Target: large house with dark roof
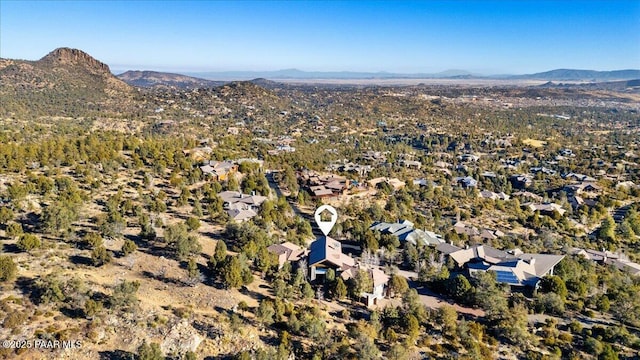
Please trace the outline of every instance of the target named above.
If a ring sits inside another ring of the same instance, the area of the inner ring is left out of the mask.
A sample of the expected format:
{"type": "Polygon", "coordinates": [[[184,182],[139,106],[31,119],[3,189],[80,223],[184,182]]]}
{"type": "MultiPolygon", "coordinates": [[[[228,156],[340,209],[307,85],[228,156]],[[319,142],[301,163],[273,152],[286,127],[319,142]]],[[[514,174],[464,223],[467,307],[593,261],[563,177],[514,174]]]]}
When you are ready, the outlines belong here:
{"type": "Polygon", "coordinates": [[[342,247],[340,242],[327,236],[324,236],[317,239],[311,244],[308,259],[309,273],[311,281],[322,281],[326,278],[326,274],[329,269],[335,270],[335,274],[345,280],[353,279],[359,271],[363,270],[371,277],[373,285],[373,292],[365,292],[359,295],[365,302],[369,306],[376,304],[378,300],[384,298],[387,293],[387,284],[390,278],[381,269],[360,263],[357,263],[355,259],[346,254],[342,253],[342,247]]]}
{"type": "Polygon", "coordinates": [[[342,252],[342,247],[340,242],[328,236],[322,236],[314,241],[310,246],[308,262],[310,279],[313,281],[319,278],[324,278],[328,269],[333,269],[337,274],[356,265],[355,259],[343,253],[342,252]]]}

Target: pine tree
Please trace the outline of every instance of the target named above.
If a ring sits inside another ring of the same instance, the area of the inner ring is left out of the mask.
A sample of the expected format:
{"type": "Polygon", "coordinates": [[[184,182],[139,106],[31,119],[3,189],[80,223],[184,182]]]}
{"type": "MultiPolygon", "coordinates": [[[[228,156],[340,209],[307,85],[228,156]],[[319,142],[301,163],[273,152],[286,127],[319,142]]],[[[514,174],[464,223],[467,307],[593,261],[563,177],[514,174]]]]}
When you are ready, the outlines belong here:
{"type": "Polygon", "coordinates": [[[345,298],[347,294],[347,287],[342,278],[338,277],[336,281],[335,290],[335,294],[337,299],[341,300],[345,298]]]}
{"type": "Polygon", "coordinates": [[[241,263],[237,256],[230,256],[228,260],[224,267],[223,273],[223,277],[224,283],[228,288],[237,288],[243,285],[242,272],[243,268],[241,263]]]}

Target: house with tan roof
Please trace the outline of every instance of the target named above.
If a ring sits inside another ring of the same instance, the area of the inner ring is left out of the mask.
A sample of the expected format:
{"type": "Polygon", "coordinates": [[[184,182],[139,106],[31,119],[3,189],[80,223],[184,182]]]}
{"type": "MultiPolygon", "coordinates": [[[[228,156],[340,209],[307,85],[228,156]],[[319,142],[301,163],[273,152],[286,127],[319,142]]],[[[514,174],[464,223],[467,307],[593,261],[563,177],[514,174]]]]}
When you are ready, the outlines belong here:
{"type": "Polygon", "coordinates": [[[202,166],[200,166],[200,169],[205,176],[207,178],[218,181],[224,181],[228,179],[231,175],[236,173],[238,169],[238,165],[234,162],[229,160],[221,161],[210,160],[202,166]]]}
{"type": "Polygon", "coordinates": [[[266,248],[268,251],[276,255],[278,259],[279,269],[283,267],[286,262],[295,262],[305,258],[308,252],[307,249],[304,249],[299,246],[294,244],[290,242],[284,242],[280,244],[274,244],[266,248]]]}
{"type": "Polygon", "coordinates": [[[369,180],[368,183],[370,187],[374,188],[380,183],[386,182],[388,184],[395,190],[397,190],[405,186],[406,184],[405,182],[397,178],[379,177],[369,180]]]}
{"type": "Polygon", "coordinates": [[[549,275],[553,275],[553,269],[564,257],[564,255],[541,254],[523,253],[517,249],[509,252],[504,251],[485,245],[480,245],[469,247],[464,249],[460,248],[456,250],[454,245],[449,245],[447,248],[441,247],[455,263],[458,268],[467,271],[470,277],[479,272],[493,271],[496,273],[498,282],[505,283],[515,287],[528,287],[535,288],[542,277],[549,275]]]}
{"type": "Polygon", "coordinates": [[[223,200],[223,207],[227,212],[231,219],[240,222],[245,221],[257,216],[260,206],[266,201],[267,197],[254,194],[250,195],[235,191],[225,191],[218,194],[218,196],[223,200]]]}
{"type": "Polygon", "coordinates": [[[626,271],[635,276],[640,276],[640,264],[632,262],[629,260],[628,256],[621,252],[612,252],[604,249],[600,251],[599,250],[575,248],[571,248],[568,254],[583,256],[585,259],[593,261],[603,265],[612,265],[621,270],[626,271]]]}
{"type": "Polygon", "coordinates": [[[464,234],[470,237],[480,235],[480,232],[478,228],[461,221],[457,221],[453,226],[453,230],[459,235],[464,234]]]}
{"type": "Polygon", "coordinates": [[[314,171],[306,170],[298,173],[298,179],[302,188],[309,192],[313,199],[339,199],[341,196],[346,194],[349,187],[349,180],[345,177],[332,174],[319,174],[314,171]]]}
{"type": "Polygon", "coordinates": [[[340,276],[343,280],[347,281],[353,278],[357,275],[358,271],[362,270],[366,272],[372,280],[373,288],[371,292],[364,292],[359,296],[364,299],[367,306],[376,305],[378,301],[388,295],[388,287],[387,287],[390,277],[384,273],[384,271],[374,267],[366,267],[359,264],[342,272],[340,276]]]}
{"type": "Polygon", "coordinates": [[[561,216],[565,215],[566,210],[562,208],[559,204],[551,203],[543,203],[539,204],[533,203],[525,203],[520,206],[526,209],[530,209],[533,212],[537,211],[541,214],[550,216],[557,212],[561,216]]]}
{"type": "Polygon", "coordinates": [[[416,245],[421,245],[423,246],[428,245],[435,246],[444,242],[442,235],[426,230],[415,229],[413,223],[407,220],[403,220],[395,223],[377,222],[373,223],[370,227],[371,230],[378,231],[384,234],[390,234],[397,237],[402,242],[408,242],[415,246],[416,245]]]}
{"type": "Polygon", "coordinates": [[[481,198],[495,200],[503,200],[505,201],[510,199],[510,196],[503,192],[501,192],[497,193],[492,191],[486,190],[484,190],[479,192],[478,196],[481,198]]]}

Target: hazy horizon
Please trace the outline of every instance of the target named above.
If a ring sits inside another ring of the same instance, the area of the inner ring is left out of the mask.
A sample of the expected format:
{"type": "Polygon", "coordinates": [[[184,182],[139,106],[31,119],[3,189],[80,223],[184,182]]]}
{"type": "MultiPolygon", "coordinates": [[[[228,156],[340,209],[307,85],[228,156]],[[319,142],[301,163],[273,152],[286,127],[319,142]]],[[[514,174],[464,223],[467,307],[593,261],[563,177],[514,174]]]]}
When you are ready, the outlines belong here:
{"type": "Polygon", "coordinates": [[[0,0],[0,57],[36,60],[58,47],[78,48],[106,63],[116,72],[131,70],[147,70],[180,73],[227,72],[263,72],[293,69],[309,72],[382,72],[408,74],[422,73],[429,74],[457,69],[480,75],[529,74],[563,68],[604,71],[640,68],[640,1],[481,1],[391,2],[122,2],[17,2],[0,0]]]}

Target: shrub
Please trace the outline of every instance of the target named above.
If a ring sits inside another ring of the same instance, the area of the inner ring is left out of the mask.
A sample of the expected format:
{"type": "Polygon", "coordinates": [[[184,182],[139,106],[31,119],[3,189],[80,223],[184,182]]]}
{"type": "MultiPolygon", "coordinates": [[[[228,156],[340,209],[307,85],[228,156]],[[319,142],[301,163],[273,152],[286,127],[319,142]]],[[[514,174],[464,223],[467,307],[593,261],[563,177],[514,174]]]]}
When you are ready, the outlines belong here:
{"type": "Polygon", "coordinates": [[[19,239],[17,243],[18,248],[22,251],[29,251],[35,248],[39,248],[41,246],[41,242],[39,238],[35,235],[31,234],[22,234],[19,239]]]}
{"type": "Polygon", "coordinates": [[[8,225],[6,229],[6,233],[7,237],[14,238],[19,236],[23,234],[23,229],[21,225],[21,224],[13,222],[8,225]]]}
{"type": "Polygon", "coordinates": [[[0,210],[0,224],[6,225],[8,222],[14,218],[14,214],[12,210],[10,208],[6,207],[1,207],[0,210]]]}
{"type": "Polygon", "coordinates": [[[163,360],[166,358],[162,354],[159,344],[155,343],[147,344],[146,339],[140,346],[137,350],[139,360],[163,360]]]}
{"type": "Polygon", "coordinates": [[[113,295],[111,296],[110,303],[111,307],[118,308],[122,308],[127,307],[133,305],[137,302],[137,298],[136,294],[141,284],[137,281],[128,281],[124,280],[124,281],[116,286],[113,291],[113,295]]]}
{"type": "Polygon", "coordinates": [[[195,217],[190,217],[186,220],[186,224],[188,228],[190,231],[194,231],[200,228],[201,225],[199,219],[195,217]]]}
{"type": "Polygon", "coordinates": [[[0,256],[0,282],[4,282],[9,281],[14,279],[17,272],[17,267],[10,256],[0,256]]]}
{"type": "Polygon", "coordinates": [[[102,302],[90,299],[86,301],[84,309],[85,317],[90,319],[94,317],[97,314],[102,311],[103,307],[103,306],[102,302]]]}
{"type": "Polygon", "coordinates": [[[125,241],[122,247],[122,252],[124,256],[127,256],[137,250],[137,245],[131,240],[125,240],[125,241]]]}
{"type": "Polygon", "coordinates": [[[92,263],[96,266],[101,266],[105,264],[110,263],[112,259],[112,257],[108,250],[103,246],[99,246],[97,247],[96,247],[92,250],[91,255],[92,263]]]}

